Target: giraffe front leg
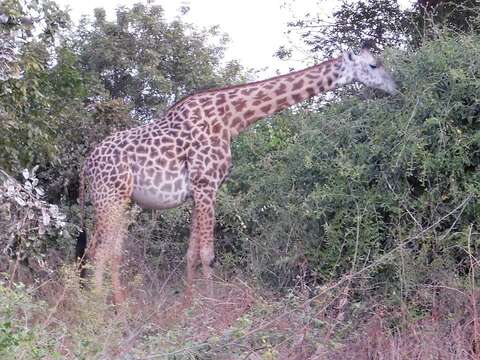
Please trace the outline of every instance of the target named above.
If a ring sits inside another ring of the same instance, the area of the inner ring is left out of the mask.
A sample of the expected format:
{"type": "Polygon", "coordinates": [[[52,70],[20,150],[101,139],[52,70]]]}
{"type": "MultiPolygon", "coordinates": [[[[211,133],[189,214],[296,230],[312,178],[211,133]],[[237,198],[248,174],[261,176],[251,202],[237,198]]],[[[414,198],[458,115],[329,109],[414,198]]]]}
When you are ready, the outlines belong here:
{"type": "Polygon", "coordinates": [[[212,229],[212,235],[208,237],[204,237],[202,242],[200,244],[200,256],[202,264],[202,269],[203,273],[206,283],[206,289],[209,296],[213,296],[213,279],[212,281],[213,273],[213,265],[215,257],[214,251],[213,232],[213,227],[212,229]]]}
{"type": "Polygon", "coordinates": [[[199,245],[197,239],[197,213],[194,206],[192,211],[191,226],[190,234],[189,245],[186,258],[187,262],[187,278],[186,297],[188,302],[190,302],[192,298],[193,290],[193,282],[197,266],[198,266],[200,258],[199,249],[199,245]]]}
{"type": "Polygon", "coordinates": [[[196,242],[198,247],[198,251],[202,266],[203,275],[206,282],[206,288],[207,292],[210,296],[213,295],[213,286],[212,281],[214,256],[214,231],[215,213],[214,209],[215,203],[215,193],[212,191],[203,191],[195,197],[195,217],[196,217],[194,230],[196,242]]]}

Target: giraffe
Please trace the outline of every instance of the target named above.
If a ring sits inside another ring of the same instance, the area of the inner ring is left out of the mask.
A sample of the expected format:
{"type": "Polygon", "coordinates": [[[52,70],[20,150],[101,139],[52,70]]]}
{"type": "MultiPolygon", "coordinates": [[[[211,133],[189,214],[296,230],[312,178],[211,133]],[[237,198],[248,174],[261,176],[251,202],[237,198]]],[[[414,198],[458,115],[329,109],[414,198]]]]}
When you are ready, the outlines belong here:
{"type": "Polygon", "coordinates": [[[95,210],[95,221],[93,235],[86,246],[85,255],[94,262],[96,287],[101,287],[106,263],[111,262],[114,303],[124,302],[123,288],[120,279],[120,269],[123,243],[128,227],[126,212],[129,205],[134,200],[141,208],[164,209],[178,206],[189,199],[193,202],[191,228],[186,259],[186,293],[188,298],[192,293],[192,285],[196,268],[201,265],[207,288],[211,289],[212,265],[214,258],[214,225],[216,193],[228,176],[232,166],[230,144],[235,137],[257,121],[318,94],[354,82],[359,82],[369,87],[380,89],[393,95],[396,91],[396,83],[379,60],[375,58],[366,46],[357,53],[347,52],[338,57],[307,68],[261,81],[202,91],[186,97],[167,110],[163,117],[140,126],[115,133],[96,146],[84,162],[80,177],[79,202],[83,210],[85,200],[85,183],[88,183],[91,201],[95,210]]]}

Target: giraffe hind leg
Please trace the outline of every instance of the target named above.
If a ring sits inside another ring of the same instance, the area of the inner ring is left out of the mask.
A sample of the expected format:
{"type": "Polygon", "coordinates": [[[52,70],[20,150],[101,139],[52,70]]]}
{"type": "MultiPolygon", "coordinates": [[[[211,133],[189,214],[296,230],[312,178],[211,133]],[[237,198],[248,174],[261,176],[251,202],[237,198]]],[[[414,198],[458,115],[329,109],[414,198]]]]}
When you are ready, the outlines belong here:
{"type": "Polygon", "coordinates": [[[124,291],[121,284],[120,267],[122,259],[122,252],[124,239],[127,233],[128,223],[126,213],[128,201],[118,201],[118,202],[96,206],[96,222],[94,232],[91,240],[87,247],[87,256],[93,260],[95,288],[99,291],[103,290],[103,285],[106,266],[111,264],[111,273],[114,301],[117,305],[124,301],[124,291]]]}

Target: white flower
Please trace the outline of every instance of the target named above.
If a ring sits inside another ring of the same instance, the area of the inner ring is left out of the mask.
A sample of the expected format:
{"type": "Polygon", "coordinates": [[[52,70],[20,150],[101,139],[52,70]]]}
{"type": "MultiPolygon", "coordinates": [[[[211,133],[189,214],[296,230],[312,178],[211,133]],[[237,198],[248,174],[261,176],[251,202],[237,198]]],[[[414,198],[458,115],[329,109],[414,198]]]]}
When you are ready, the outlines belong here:
{"type": "Polygon", "coordinates": [[[15,196],[15,200],[19,205],[23,207],[24,205],[25,207],[26,203],[20,196],[15,196]]]}
{"type": "Polygon", "coordinates": [[[59,213],[58,206],[53,204],[50,204],[49,210],[52,215],[52,216],[57,217],[59,213]]]}
{"type": "Polygon", "coordinates": [[[48,226],[50,222],[50,216],[46,210],[42,208],[42,221],[44,226],[48,226]]]}

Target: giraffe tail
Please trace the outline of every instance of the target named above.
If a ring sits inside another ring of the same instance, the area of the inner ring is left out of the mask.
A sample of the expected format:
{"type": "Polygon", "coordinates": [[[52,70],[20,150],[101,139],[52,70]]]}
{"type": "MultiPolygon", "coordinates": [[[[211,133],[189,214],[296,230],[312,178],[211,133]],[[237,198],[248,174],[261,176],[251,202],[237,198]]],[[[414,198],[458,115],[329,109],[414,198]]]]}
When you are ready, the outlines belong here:
{"type": "Polygon", "coordinates": [[[79,260],[80,276],[83,278],[85,274],[84,266],[86,259],[87,235],[85,224],[85,164],[81,170],[79,176],[79,195],[80,217],[80,233],[78,234],[76,246],[76,258],[78,262],[79,260]]]}

